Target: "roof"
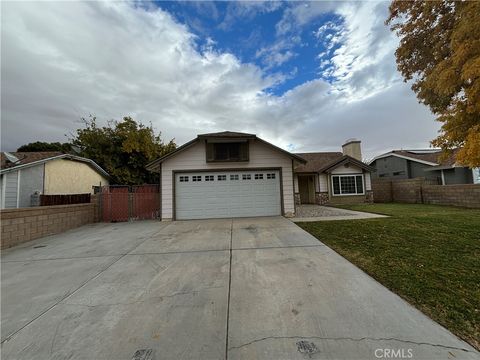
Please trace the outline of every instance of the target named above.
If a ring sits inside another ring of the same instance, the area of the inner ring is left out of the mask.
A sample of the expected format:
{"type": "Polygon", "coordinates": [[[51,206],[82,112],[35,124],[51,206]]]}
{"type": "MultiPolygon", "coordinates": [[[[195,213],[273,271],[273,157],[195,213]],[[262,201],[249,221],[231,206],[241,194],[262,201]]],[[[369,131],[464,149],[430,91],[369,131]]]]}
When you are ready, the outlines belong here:
{"type": "Polygon", "coordinates": [[[318,171],[321,172],[325,172],[327,173],[336,168],[342,165],[348,164],[352,164],[367,171],[372,172],[374,169],[370,166],[366,164],[361,161],[354,158],[348,155],[343,155],[340,159],[336,160],[335,160],[318,171]]]}
{"type": "Polygon", "coordinates": [[[198,137],[213,137],[232,138],[255,138],[256,136],[257,135],[253,134],[239,132],[223,131],[224,132],[209,133],[203,134],[199,134],[198,137]]]}
{"type": "Polygon", "coordinates": [[[343,157],[343,152],[313,152],[309,153],[294,153],[307,161],[307,163],[303,165],[299,165],[299,166],[295,168],[295,172],[317,172],[329,164],[343,157]]]}
{"type": "Polygon", "coordinates": [[[393,150],[387,153],[378,156],[371,160],[369,164],[373,163],[375,160],[391,156],[394,156],[421,163],[432,166],[453,167],[456,162],[456,155],[459,150],[458,148],[453,150],[451,154],[445,159],[441,161],[441,157],[443,153],[441,149],[430,149],[408,150],[393,150]]]}
{"type": "Polygon", "coordinates": [[[60,159],[65,159],[75,161],[83,162],[88,164],[98,172],[107,177],[109,177],[108,173],[96,163],[90,159],[69,154],[65,154],[60,152],[9,152],[7,155],[3,152],[0,153],[1,163],[1,168],[0,173],[5,173],[18,170],[19,169],[37,165],[53,160],[60,159]],[[7,162],[7,156],[12,157],[11,155],[19,160],[15,162],[7,162]]]}
{"type": "Polygon", "coordinates": [[[278,151],[283,153],[302,164],[306,163],[306,160],[298,156],[276,146],[258,137],[254,134],[252,134],[237,132],[223,131],[223,132],[200,134],[195,138],[182,145],[173,151],[147,164],[147,169],[151,171],[155,170],[156,166],[169,158],[174,156],[180,152],[184,150],[197,143],[199,139],[210,138],[217,138],[240,139],[246,138],[249,139],[254,139],[267,145],[273,148],[278,151]]]}
{"type": "Polygon", "coordinates": [[[350,163],[368,171],[374,170],[366,164],[350,156],[345,155],[341,152],[316,152],[312,153],[296,153],[296,155],[300,156],[308,161],[305,165],[301,165],[295,168],[295,173],[308,173],[313,172],[317,173],[328,172],[333,169],[343,164],[350,163]]]}
{"type": "Polygon", "coordinates": [[[18,162],[12,163],[11,162],[7,163],[7,157],[4,152],[1,152],[0,155],[1,164],[0,169],[4,169],[33,162],[58,156],[64,154],[62,152],[50,151],[46,152],[8,152],[19,160],[18,162]]]}

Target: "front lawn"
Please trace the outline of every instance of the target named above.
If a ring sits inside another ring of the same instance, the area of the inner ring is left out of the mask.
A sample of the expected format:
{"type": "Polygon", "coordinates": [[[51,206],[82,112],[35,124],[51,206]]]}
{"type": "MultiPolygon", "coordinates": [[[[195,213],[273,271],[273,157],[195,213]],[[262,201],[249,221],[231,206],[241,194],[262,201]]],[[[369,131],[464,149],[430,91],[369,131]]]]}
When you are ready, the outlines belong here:
{"type": "Polygon", "coordinates": [[[363,204],[345,207],[352,210],[373,212],[392,216],[388,218],[342,221],[305,222],[297,224],[405,299],[436,321],[480,350],[480,210],[472,210],[445,206],[402,204],[363,204]]]}

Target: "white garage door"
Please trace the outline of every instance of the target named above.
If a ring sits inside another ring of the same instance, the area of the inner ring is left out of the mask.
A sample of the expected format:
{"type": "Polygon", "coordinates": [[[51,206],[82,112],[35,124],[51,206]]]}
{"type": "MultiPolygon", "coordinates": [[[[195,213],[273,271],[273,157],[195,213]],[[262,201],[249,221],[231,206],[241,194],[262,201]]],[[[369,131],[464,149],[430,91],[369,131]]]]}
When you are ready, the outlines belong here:
{"type": "Polygon", "coordinates": [[[176,219],[198,219],[281,215],[280,179],[279,171],[240,171],[185,173],[178,173],[175,177],[175,197],[176,219]]]}

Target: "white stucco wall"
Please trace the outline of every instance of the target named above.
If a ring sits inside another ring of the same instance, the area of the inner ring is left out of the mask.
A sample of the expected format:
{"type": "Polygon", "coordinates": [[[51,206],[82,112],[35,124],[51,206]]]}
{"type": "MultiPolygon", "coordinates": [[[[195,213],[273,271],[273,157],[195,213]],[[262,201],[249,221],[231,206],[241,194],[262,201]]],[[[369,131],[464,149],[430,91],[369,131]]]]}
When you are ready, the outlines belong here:
{"type": "Polygon", "coordinates": [[[161,182],[162,220],[168,220],[173,218],[173,180],[172,173],[176,170],[233,169],[246,168],[282,168],[283,204],[285,215],[293,215],[294,211],[293,184],[292,160],[289,156],[278,151],[267,145],[252,139],[249,146],[249,162],[230,162],[206,163],[205,143],[201,141],[166,160],[162,163],[161,176],[161,182]]]}

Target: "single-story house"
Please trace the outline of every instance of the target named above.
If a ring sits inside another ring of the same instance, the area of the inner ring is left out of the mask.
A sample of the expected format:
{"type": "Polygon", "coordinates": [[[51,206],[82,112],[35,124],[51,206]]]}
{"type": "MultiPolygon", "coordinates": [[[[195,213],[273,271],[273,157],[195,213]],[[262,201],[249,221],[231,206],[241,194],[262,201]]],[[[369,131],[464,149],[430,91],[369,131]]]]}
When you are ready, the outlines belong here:
{"type": "Polygon", "coordinates": [[[295,154],[307,160],[307,163],[298,166],[294,169],[295,191],[296,204],[317,204],[322,205],[329,204],[333,205],[338,204],[373,202],[373,196],[370,173],[372,169],[366,164],[362,162],[361,142],[355,139],[351,139],[342,145],[342,152],[328,152],[297,153],[295,154]]]}
{"type": "Polygon", "coordinates": [[[422,177],[442,185],[480,183],[480,177],[478,167],[473,169],[462,165],[456,162],[456,154],[458,150],[454,150],[448,158],[443,160],[441,159],[442,151],[439,149],[420,149],[418,150],[393,150],[375,157],[368,164],[374,168],[372,175],[374,178],[397,179],[409,179],[422,177]]]}
{"type": "MultiPolygon", "coordinates": [[[[296,204],[301,203],[300,194],[308,191],[303,189],[305,182],[297,183],[299,178],[295,173],[297,168],[307,165],[309,160],[302,156],[288,152],[252,134],[225,131],[217,133],[202,134],[181,146],[174,151],[148,164],[147,168],[151,171],[158,172],[160,176],[161,200],[161,220],[174,220],[237,217],[270,216],[277,215],[294,216],[296,204]]],[[[321,188],[333,197],[364,196],[369,190],[369,174],[367,181],[365,174],[370,169],[367,165],[347,154],[342,154],[322,170],[332,190],[321,188]],[[352,178],[355,185],[351,185],[352,178]]],[[[316,170],[312,168],[306,173],[302,172],[301,176],[315,179],[316,170]]]]}
{"type": "Polygon", "coordinates": [[[1,152],[0,186],[0,208],[19,208],[31,206],[31,195],[36,194],[54,195],[65,194],[93,193],[93,186],[109,185],[109,174],[93,161],[89,159],[59,152],[1,152]]]}

